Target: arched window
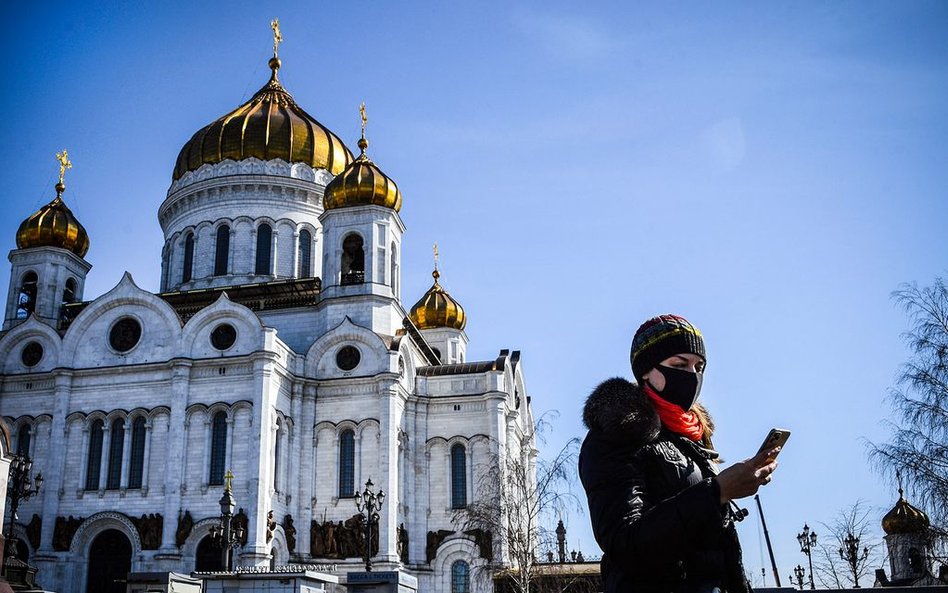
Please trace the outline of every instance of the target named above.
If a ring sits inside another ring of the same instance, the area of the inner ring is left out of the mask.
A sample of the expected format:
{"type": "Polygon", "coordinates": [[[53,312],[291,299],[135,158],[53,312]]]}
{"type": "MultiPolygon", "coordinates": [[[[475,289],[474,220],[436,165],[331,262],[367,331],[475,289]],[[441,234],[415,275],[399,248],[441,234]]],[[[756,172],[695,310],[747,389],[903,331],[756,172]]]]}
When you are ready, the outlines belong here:
{"type": "Polygon", "coordinates": [[[38,278],[36,272],[30,271],[23,276],[18,297],[16,315],[16,319],[24,319],[34,312],[36,306],[38,278]]]}
{"type": "Polygon", "coordinates": [[[451,593],[470,593],[470,568],[466,561],[458,560],[453,563],[451,567],[451,593]]]}
{"type": "Polygon", "coordinates": [[[185,239],[182,275],[181,279],[182,283],[188,282],[192,279],[194,251],[194,237],[193,233],[189,233],[185,239]]]}
{"type": "Polygon", "coordinates": [[[264,223],[257,228],[256,255],[255,273],[259,275],[271,274],[271,257],[272,229],[268,224],[264,223]]]}
{"type": "Polygon", "coordinates": [[[118,489],[120,487],[125,433],[124,420],[117,419],[112,422],[110,431],[111,435],[109,449],[108,470],[106,488],[110,490],[118,489]]]}
{"type": "Polygon", "coordinates": [[[98,419],[93,422],[90,428],[88,457],[87,462],[85,488],[87,490],[97,490],[99,486],[103,443],[103,430],[104,424],[102,420],[98,419]]]}
{"type": "Polygon", "coordinates": [[[467,493],[466,458],[465,446],[459,444],[455,444],[451,449],[451,492],[452,508],[456,509],[465,507],[467,503],[466,495],[467,493]]]}
{"type": "Polygon", "coordinates": [[[390,265],[391,283],[393,295],[397,298],[399,295],[399,283],[397,251],[396,243],[392,242],[390,250],[390,256],[391,260],[390,265]]]}
{"type": "Polygon", "coordinates": [[[312,253],[312,234],[307,230],[302,230],[299,234],[298,267],[298,278],[305,278],[311,277],[312,273],[311,259],[312,253]]]}
{"type": "Polygon", "coordinates": [[[77,299],[77,281],[73,278],[68,278],[65,283],[62,300],[63,305],[74,303],[77,299]]]}
{"type": "Polygon", "coordinates": [[[144,417],[139,416],[135,418],[132,425],[131,446],[131,453],[129,473],[128,488],[137,489],[142,487],[144,468],[144,456],[145,442],[146,422],[144,417]]]}
{"type": "Polygon", "coordinates": [[[340,435],[339,448],[339,498],[353,496],[355,492],[354,483],[354,463],[355,459],[354,442],[354,430],[346,430],[340,435]]]}
{"type": "Polygon", "coordinates": [[[343,285],[360,284],[364,282],[365,274],[365,260],[362,237],[355,233],[351,233],[344,238],[343,243],[342,264],[341,268],[342,272],[341,283],[343,285]]]}
{"type": "Polygon", "coordinates": [[[217,276],[228,274],[230,231],[229,226],[225,225],[221,225],[216,231],[215,262],[214,275],[217,276]]]}
{"type": "Polygon", "coordinates": [[[211,429],[210,458],[209,478],[208,483],[211,485],[222,485],[224,480],[226,457],[227,423],[226,412],[220,411],[213,416],[211,429]]]}
{"type": "Polygon", "coordinates": [[[17,446],[16,453],[20,455],[29,456],[31,439],[31,427],[27,424],[22,424],[18,432],[17,439],[17,446]]]}

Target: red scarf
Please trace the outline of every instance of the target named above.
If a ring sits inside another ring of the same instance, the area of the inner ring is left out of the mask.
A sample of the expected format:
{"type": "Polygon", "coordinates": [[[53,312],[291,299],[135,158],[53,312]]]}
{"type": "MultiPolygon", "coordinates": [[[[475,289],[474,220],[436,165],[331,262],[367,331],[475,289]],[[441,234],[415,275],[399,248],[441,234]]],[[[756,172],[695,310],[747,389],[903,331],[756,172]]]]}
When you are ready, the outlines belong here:
{"type": "Polygon", "coordinates": [[[697,442],[703,438],[704,431],[697,414],[692,411],[686,411],[679,406],[665,400],[648,385],[644,384],[643,389],[653,403],[663,425],[673,432],[697,442]]]}

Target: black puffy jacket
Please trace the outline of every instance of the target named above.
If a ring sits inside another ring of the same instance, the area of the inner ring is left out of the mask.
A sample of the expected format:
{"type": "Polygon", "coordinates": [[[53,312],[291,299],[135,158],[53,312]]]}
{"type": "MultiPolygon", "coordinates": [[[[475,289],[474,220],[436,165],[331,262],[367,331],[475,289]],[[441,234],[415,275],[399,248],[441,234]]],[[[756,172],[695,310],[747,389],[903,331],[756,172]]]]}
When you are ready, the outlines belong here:
{"type": "MultiPolygon", "coordinates": [[[[719,588],[729,593],[750,593],[750,586],[744,574],[739,541],[728,508],[720,504],[720,491],[714,476],[717,455],[714,451],[664,428],[648,396],[637,386],[624,379],[616,378],[605,381],[591,394],[585,405],[583,419],[589,431],[581,449],[579,464],[580,477],[586,492],[594,534],[604,553],[601,568],[605,593],[694,593],[719,588]]],[[[713,427],[708,419],[708,438],[713,427]]]]}

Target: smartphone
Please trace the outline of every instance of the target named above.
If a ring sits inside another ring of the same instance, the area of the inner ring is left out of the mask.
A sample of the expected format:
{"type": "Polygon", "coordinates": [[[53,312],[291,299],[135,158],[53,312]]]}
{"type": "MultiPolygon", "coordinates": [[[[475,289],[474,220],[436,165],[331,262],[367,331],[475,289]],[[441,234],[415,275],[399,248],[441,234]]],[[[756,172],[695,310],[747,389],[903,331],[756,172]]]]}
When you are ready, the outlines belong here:
{"type": "Polygon", "coordinates": [[[768,434],[761,446],[758,453],[762,451],[772,449],[776,447],[783,447],[786,443],[791,433],[789,430],[783,429],[773,428],[768,434]]]}

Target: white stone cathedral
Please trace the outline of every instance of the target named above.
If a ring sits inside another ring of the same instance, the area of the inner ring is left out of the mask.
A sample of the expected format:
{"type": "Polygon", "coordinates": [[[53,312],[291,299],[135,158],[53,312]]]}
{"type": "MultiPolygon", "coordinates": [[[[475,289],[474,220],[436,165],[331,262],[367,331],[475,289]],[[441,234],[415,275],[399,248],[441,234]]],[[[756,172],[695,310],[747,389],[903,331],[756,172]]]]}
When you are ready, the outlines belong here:
{"type": "Polygon", "coordinates": [[[401,301],[402,197],[398,188],[367,156],[364,123],[359,156],[299,106],[277,80],[281,60],[273,56],[270,81],[246,103],[195,133],[179,152],[171,186],[157,213],[164,235],[160,293],[143,290],[127,272],[109,292],[91,299],[84,294],[89,236],[63,201],[65,187],[60,178],[56,198],[22,223],[9,256],[12,272],[0,342],[0,412],[12,428],[13,450],[30,456],[45,479],[41,494],[21,504],[11,545],[37,567],[41,585],[61,593],[123,592],[125,572],[214,570],[220,567],[220,551],[209,533],[219,522],[219,501],[229,469],[245,542],[234,553],[238,565],[336,564],[338,574],[360,569],[363,547],[371,546],[376,569],[401,569],[418,578],[420,591],[466,592],[491,589],[474,577],[479,565],[504,562],[504,548],[489,532],[459,532],[452,523],[453,511],[474,499],[479,471],[504,454],[535,456],[535,443],[524,438],[533,422],[518,353],[502,349],[494,361],[468,362],[465,311],[440,286],[436,268],[434,284],[409,312],[401,301]],[[385,495],[375,542],[364,540],[353,495],[370,479],[385,495]]]}

